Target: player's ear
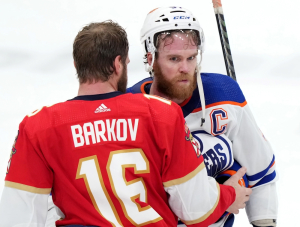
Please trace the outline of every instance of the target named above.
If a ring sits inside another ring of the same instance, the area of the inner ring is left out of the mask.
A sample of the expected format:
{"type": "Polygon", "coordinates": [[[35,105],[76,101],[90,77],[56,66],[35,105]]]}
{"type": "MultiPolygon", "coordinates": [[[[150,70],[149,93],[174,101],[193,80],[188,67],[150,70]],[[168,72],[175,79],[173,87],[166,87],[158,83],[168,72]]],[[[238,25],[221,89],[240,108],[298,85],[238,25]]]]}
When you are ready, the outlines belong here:
{"type": "Polygon", "coordinates": [[[115,58],[114,62],[114,66],[115,72],[118,76],[121,72],[122,74],[122,68],[123,66],[121,60],[121,56],[119,55],[115,58]]]}
{"type": "Polygon", "coordinates": [[[151,65],[153,56],[152,55],[149,51],[147,54],[147,61],[149,65],[151,65]]]}
{"type": "Polygon", "coordinates": [[[73,63],[76,70],[76,64],[74,60],[73,63]]]}

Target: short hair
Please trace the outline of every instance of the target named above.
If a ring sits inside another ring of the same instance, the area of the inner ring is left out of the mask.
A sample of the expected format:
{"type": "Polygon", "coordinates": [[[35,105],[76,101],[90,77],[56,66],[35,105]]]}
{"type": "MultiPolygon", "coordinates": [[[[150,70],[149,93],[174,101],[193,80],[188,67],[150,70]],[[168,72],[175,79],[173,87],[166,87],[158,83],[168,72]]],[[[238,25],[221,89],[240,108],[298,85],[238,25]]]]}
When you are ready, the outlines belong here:
{"type": "Polygon", "coordinates": [[[98,23],[91,23],[83,28],[77,35],[73,44],[73,58],[75,63],[77,74],[80,84],[88,82],[90,83],[109,80],[111,75],[115,71],[114,62],[115,58],[119,55],[121,56],[121,62],[125,65],[128,54],[129,46],[126,31],[119,24],[110,20],[98,23]]]}

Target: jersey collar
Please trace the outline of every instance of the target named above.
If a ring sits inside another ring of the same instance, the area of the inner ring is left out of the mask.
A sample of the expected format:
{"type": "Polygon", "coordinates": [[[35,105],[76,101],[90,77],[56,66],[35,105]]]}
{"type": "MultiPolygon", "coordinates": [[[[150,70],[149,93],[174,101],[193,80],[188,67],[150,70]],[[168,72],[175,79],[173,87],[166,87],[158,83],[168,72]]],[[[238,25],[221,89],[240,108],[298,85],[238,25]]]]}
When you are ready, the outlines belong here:
{"type": "Polygon", "coordinates": [[[100,100],[112,98],[120,95],[124,94],[124,93],[117,91],[113,92],[103,94],[87,95],[77,96],[72,99],[68,100],[69,101],[77,100],[90,101],[100,100]]]}

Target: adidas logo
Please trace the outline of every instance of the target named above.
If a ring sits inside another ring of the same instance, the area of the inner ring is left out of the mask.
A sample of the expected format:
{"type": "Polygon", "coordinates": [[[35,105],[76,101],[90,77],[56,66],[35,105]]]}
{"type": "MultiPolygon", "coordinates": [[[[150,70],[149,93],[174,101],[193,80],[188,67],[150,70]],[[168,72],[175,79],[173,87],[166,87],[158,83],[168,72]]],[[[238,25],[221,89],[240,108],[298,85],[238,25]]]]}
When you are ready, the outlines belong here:
{"type": "Polygon", "coordinates": [[[103,104],[101,104],[95,111],[95,113],[103,112],[107,112],[112,110],[108,108],[103,104]]]}

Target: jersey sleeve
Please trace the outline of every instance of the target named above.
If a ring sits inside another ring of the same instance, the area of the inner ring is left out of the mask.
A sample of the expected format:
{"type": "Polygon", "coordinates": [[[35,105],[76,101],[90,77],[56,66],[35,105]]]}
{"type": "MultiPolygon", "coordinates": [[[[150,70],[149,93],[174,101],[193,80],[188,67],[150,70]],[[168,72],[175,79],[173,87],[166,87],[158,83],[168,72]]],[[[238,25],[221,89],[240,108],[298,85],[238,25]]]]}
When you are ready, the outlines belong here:
{"type": "MultiPolygon", "coordinates": [[[[47,214],[47,200],[52,188],[53,174],[44,157],[40,149],[40,145],[37,138],[34,135],[34,133],[30,132],[31,127],[28,127],[28,117],[26,117],[20,125],[18,135],[13,146],[7,170],[5,181],[5,185],[0,206],[0,210],[5,210],[5,213],[1,212],[1,223],[8,223],[12,220],[15,225],[20,224],[28,224],[28,226],[41,226],[45,223],[45,219],[47,214]],[[29,203],[31,205],[26,208],[29,203]],[[21,213],[25,215],[18,215],[21,213]],[[27,217],[32,217],[31,219],[27,217]]],[[[9,224],[7,226],[14,226],[9,224]]]]}
{"type": "Polygon", "coordinates": [[[246,205],[247,213],[250,222],[254,220],[269,219],[276,219],[278,209],[276,188],[275,183],[277,180],[275,157],[273,150],[271,146],[257,125],[249,107],[248,104],[241,108],[237,112],[237,124],[235,128],[228,131],[229,138],[233,141],[233,149],[234,159],[247,168],[247,173],[246,173],[249,185],[253,190],[250,200],[246,205]],[[262,196],[263,195],[269,195],[267,196],[262,196]]]}
{"type": "Polygon", "coordinates": [[[186,225],[207,226],[218,220],[224,212],[235,200],[235,193],[232,187],[220,185],[213,178],[208,177],[203,158],[198,147],[189,129],[186,124],[181,111],[179,107],[176,109],[178,117],[175,122],[171,125],[171,129],[165,131],[170,131],[174,133],[170,139],[172,146],[166,154],[164,168],[162,176],[163,183],[165,190],[169,195],[169,204],[172,210],[186,225]]]}
{"type": "MultiPolygon", "coordinates": [[[[15,150],[11,157],[5,180],[5,186],[39,194],[50,194],[52,186],[53,178],[53,173],[50,167],[49,167],[41,150],[41,145],[37,136],[38,133],[40,134],[40,139],[42,132],[31,132],[32,126],[36,122],[29,122],[29,117],[25,117],[25,118],[19,127],[19,131],[13,148],[15,150]]],[[[34,118],[35,116],[30,117],[34,118]]]]}
{"type": "Polygon", "coordinates": [[[233,138],[232,137],[233,143],[234,158],[243,166],[247,166],[247,178],[249,182],[249,187],[253,187],[253,188],[276,181],[275,156],[273,151],[269,143],[266,139],[263,134],[258,127],[248,105],[247,105],[242,108],[239,121],[236,132],[233,138]]]}
{"type": "Polygon", "coordinates": [[[277,219],[278,209],[278,203],[276,187],[276,183],[274,182],[269,184],[268,184],[261,187],[253,188],[253,190],[250,199],[247,203],[246,206],[246,210],[248,218],[250,223],[253,221],[257,220],[270,219],[277,219]]]}
{"type": "Polygon", "coordinates": [[[9,187],[5,186],[3,191],[0,204],[0,227],[28,226],[33,227],[44,227],[46,222],[47,214],[47,203],[49,195],[43,194],[34,193],[30,192],[9,187]]]}

